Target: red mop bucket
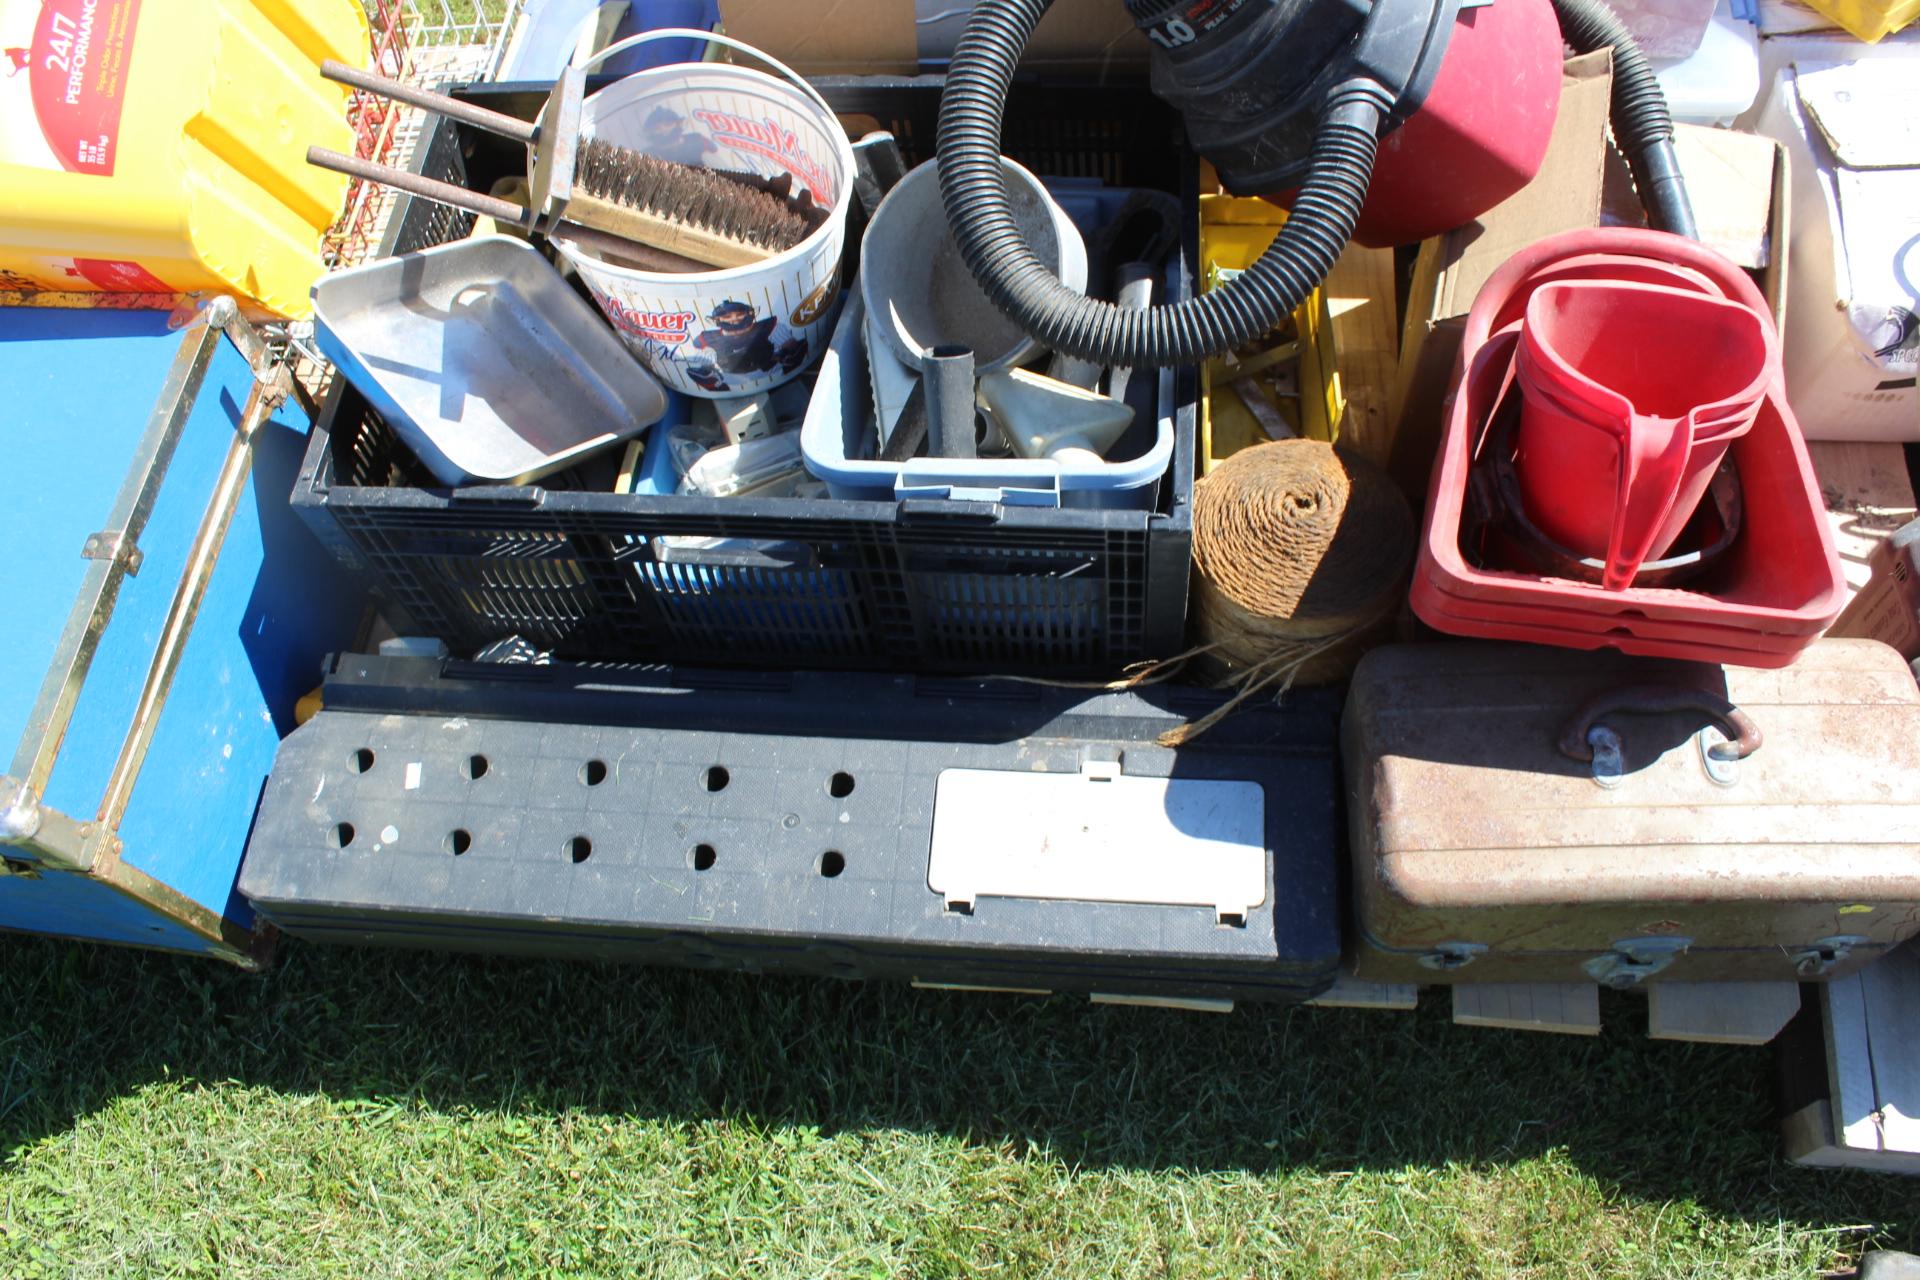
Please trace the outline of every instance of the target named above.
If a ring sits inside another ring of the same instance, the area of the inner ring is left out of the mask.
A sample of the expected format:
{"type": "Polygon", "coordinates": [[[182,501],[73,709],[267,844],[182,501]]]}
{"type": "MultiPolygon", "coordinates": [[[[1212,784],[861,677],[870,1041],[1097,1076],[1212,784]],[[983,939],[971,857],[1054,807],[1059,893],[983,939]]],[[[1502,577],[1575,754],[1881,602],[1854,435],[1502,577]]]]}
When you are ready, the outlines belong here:
{"type": "MultiPolygon", "coordinates": [[[[1525,394],[1516,388],[1520,330],[1535,292],[1559,283],[1595,280],[1653,285],[1732,302],[1760,318],[1771,334],[1765,303],[1744,271],[1705,245],[1645,229],[1601,228],[1551,237],[1517,253],[1484,285],[1465,324],[1443,441],[1435,459],[1422,546],[1412,588],[1412,604],[1420,619],[1443,632],[1746,666],[1785,667],[1833,621],[1845,597],[1845,583],[1812,467],[1778,374],[1763,391],[1751,428],[1731,439],[1726,451],[1738,473],[1744,512],[1736,539],[1710,573],[1681,585],[1630,585],[1619,591],[1499,560],[1483,561],[1468,535],[1485,523],[1474,516],[1473,477],[1477,460],[1489,446],[1496,413],[1525,394]]],[[[1610,516],[1617,493],[1616,452],[1593,484],[1610,516]]],[[[1514,421],[1506,447],[1516,447],[1520,423],[1514,421]]]]}
{"type": "Polygon", "coordinates": [[[1527,301],[1515,361],[1515,377],[1522,399],[1514,465],[1527,515],[1557,542],[1604,563],[1603,587],[1625,590],[1642,564],[1667,552],[1690,520],[1730,443],[1750,429],[1766,390],[1779,374],[1779,357],[1770,326],[1755,311],[1734,301],[1693,290],[1633,281],[1586,279],[1541,284],[1527,301]]]}

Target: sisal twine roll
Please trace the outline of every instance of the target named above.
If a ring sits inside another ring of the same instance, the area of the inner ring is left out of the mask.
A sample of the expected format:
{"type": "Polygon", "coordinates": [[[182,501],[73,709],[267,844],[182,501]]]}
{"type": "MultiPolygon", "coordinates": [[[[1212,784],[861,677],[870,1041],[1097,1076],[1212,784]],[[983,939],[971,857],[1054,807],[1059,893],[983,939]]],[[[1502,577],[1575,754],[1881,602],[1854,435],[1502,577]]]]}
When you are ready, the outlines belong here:
{"type": "Polygon", "coordinates": [[[1382,470],[1353,453],[1316,440],[1292,439],[1261,444],[1235,454],[1196,484],[1194,506],[1195,625],[1213,673],[1248,692],[1276,682],[1325,683],[1346,678],[1359,656],[1365,634],[1388,619],[1398,604],[1416,547],[1414,518],[1401,492],[1382,470]]]}

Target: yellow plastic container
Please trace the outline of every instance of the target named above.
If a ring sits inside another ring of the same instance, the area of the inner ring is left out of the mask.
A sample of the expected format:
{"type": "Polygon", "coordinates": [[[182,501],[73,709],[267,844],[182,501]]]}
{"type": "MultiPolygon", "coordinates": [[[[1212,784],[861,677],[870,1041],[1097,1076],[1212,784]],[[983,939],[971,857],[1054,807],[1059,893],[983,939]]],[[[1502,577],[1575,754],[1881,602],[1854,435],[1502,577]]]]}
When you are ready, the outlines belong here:
{"type": "Polygon", "coordinates": [[[0,0],[0,289],[236,294],[278,314],[300,318],[310,312],[309,288],[322,272],[319,238],[339,212],[348,180],[304,163],[310,143],[352,152],[343,88],[319,78],[318,64],[329,57],[364,66],[368,59],[368,23],[357,0],[0,0]]]}
{"type": "MultiPolygon", "coordinates": [[[[1324,290],[1317,287],[1291,316],[1297,347],[1299,398],[1267,402],[1295,432],[1304,438],[1334,441],[1345,407],[1337,371],[1331,320],[1324,290]]],[[[1201,289],[1212,289],[1247,268],[1265,252],[1285,222],[1287,213],[1264,199],[1204,195],[1200,201],[1201,289]]],[[[1203,475],[1238,450],[1271,438],[1243,397],[1264,394],[1248,384],[1229,385],[1224,363],[1216,358],[1202,367],[1201,462],[1203,475]]]]}
{"type": "Polygon", "coordinates": [[[1920,16],[1920,0],[1807,0],[1808,4],[1846,29],[1848,33],[1871,44],[1883,36],[1889,36],[1920,16]]]}

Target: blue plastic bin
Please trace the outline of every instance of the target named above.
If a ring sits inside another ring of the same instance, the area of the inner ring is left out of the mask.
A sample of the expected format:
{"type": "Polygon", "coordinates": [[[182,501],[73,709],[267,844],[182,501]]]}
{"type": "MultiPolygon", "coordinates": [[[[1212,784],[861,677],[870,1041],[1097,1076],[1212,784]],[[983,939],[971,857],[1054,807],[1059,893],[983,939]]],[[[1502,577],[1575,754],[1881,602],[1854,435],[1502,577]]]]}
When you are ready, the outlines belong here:
{"type": "MultiPolygon", "coordinates": [[[[1089,509],[1148,510],[1156,505],[1159,485],[1174,455],[1176,402],[1172,374],[1161,370],[1155,385],[1155,428],[1145,449],[1128,457],[1128,447],[1144,437],[1136,424],[1115,447],[1117,457],[1100,464],[1063,464],[1052,460],[1009,458],[966,460],[924,457],[898,463],[874,460],[875,434],[864,330],[865,311],[856,280],[822,363],[802,430],[802,452],[809,471],[827,484],[831,497],[859,501],[893,501],[920,497],[984,501],[1020,506],[1089,509]]],[[[1092,180],[1047,178],[1042,181],[1084,236],[1118,217],[1131,192],[1092,180]]],[[[1178,295],[1181,285],[1177,262],[1169,270],[1160,301],[1178,295]]]]}

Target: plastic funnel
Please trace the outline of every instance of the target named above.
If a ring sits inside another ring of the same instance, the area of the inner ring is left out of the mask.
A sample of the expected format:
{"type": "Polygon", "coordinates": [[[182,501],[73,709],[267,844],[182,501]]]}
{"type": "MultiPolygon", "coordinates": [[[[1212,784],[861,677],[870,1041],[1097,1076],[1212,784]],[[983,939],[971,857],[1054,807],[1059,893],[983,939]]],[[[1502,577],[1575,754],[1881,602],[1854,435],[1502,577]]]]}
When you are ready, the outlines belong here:
{"type": "Polygon", "coordinates": [[[1607,563],[1602,585],[1615,591],[1629,585],[1642,562],[1663,556],[1686,526],[1730,442],[1750,429],[1767,386],[1778,373],[1778,355],[1763,317],[1743,305],[1689,290],[1627,281],[1569,280],[1540,286],[1527,302],[1516,358],[1516,378],[1523,400],[1514,461],[1528,517],[1561,544],[1607,563]]]}

